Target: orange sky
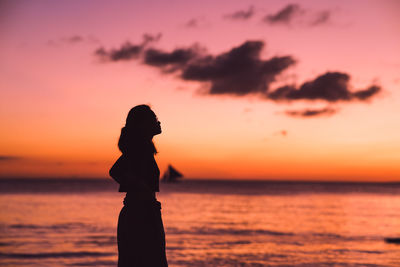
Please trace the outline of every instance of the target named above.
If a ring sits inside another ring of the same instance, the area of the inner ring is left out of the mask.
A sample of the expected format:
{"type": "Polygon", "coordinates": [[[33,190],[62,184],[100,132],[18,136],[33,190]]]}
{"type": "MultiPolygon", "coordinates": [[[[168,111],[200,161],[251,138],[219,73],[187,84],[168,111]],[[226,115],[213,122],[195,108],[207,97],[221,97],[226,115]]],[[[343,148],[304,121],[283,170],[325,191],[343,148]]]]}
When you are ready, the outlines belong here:
{"type": "Polygon", "coordinates": [[[400,20],[397,15],[400,10],[398,1],[313,1],[293,1],[200,1],[147,1],[139,3],[124,1],[113,4],[107,1],[56,1],[7,1],[1,4],[0,81],[0,177],[106,177],[110,166],[119,154],[116,144],[128,110],[135,105],[145,103],[151,105],[162,123],[163,134],[154,138],[159,152],[157,160],[162,171],[170,162],[188,178],[231,178],[254,179],[382,181],[400,181],[400,126],[398,116],[400,112],[400,20]],[[94,52],[101,47],[107,51],[119,49],[126,41],[136,44],[143,42],[143,34],[155,35],[159,33],[163,36],[150,47],[167,52],[197,44],[207,55],[218,56],[248,41],[260,41],[265,44],[260,56],[260,60],[267,60],[275,56],[291,56],[298,62],[284,70],[270,86],[270,91],[286,84],[300,85],[330,71],[342,72],[350,76],[350,89],[354,92],[375,84],[383,90],[366,101],[344,101],[308,100],[276,101],[254,94],[239,96],[232,94],[209,95],[210,83],[182,80],[179,70],[172,73],[162,73],[161,69],[144,63],[139,59],[103,62],[94,52]],[[335,114],[306,117],[290,116],[284,112],[289,110],[322,109],[327,107],[335,110],[335,114]],[[278,23],[268,23],[264,18],[277,14],[290,4],[296,5],[297,11],[278,23]],[[250,12],[248,19],[233,17],[236,11],[250,12]],[[324,12],[329,16],[319,24],[313,24],[324,12]]]}

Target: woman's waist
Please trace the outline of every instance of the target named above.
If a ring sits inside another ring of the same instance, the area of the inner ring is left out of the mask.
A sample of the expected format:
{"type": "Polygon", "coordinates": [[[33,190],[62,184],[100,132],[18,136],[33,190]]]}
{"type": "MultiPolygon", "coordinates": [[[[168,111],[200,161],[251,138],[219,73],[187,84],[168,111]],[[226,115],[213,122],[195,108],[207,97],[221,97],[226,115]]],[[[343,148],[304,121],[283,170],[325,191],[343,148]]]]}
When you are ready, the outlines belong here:
{"type": "Polygon", "coordinates": [[[155,192],[151,193],[135,192],[127,192],[123,202],[125,206],[150,205],[160,205],[160,202],[156,200],[155,192]]]}
{"type": "MultiPolygon", "coordinates": [[[[119,190],[117,191],[122,192],[131,192],[137,194],[145,193],[144,194],[150,193],[147,191],[149,190],[143,190],[143,185],[138,185],[134,183],[130,184],[131,183],[120,183],[119,190]]],[[[150,191],[155,192],[159,192],[159,184],[157,183],[152,184],[150,183],[145,183],[146,187],[150,189],[150,191]]]]}

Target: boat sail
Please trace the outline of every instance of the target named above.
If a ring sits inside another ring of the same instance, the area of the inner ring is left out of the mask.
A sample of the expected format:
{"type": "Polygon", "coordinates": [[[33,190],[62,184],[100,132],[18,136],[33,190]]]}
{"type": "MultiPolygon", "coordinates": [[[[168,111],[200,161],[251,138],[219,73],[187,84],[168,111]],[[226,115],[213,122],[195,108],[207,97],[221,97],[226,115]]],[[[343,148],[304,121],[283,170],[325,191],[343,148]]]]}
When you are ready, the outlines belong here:
{"type": "Polygon", "coordinates": [[[175,169],[172,165],[168,165],[168,167],[164,174],[163,175],[161,181],[164,182],[168,183],[171,182],[176,182],[180,180],[183,176],[180,172],[175,169]]]}

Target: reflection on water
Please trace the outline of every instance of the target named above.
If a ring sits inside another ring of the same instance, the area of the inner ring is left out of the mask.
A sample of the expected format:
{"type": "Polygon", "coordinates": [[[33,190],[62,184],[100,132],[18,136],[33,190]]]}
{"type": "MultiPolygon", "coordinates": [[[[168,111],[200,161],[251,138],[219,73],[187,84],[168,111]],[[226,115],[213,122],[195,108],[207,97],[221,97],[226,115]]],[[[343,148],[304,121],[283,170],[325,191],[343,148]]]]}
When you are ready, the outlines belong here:
{"type": "MultiPolygon", "coordinates": [[[[163,205],[162,209],[167,238],[167,252],[170,266],[367,266],[400,266],[400,245],[384,243],[383,237],[400,236],[400,195],[394,194],[400,190],[392,187],[363,190],[349,190],[338,184],[335,190],[318,189],[316,185],[298,190],[302,186],[263,184],[238,184],[226,182],[218,185],[189,183],[163,186],[159,199],[163,205]]],[[[117,253],[116,240],[117,217],[122,204],[123,195],[104,189],[92,192],[48,193],[0,193],[0,266],[116,266],[117,253]]]]}

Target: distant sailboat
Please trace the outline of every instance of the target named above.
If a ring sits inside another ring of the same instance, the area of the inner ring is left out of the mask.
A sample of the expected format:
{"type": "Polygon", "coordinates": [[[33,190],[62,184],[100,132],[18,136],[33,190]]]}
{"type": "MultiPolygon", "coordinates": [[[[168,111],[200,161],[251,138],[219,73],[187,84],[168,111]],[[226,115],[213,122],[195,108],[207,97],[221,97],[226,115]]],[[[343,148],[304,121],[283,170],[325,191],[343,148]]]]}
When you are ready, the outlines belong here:
{"type": "Polygon", "coordinates": [[[173,165],[168,165],[168,167],[164,174],[163,175],[161,181],[164,182],[176,182],[180,180],[177,180],[183,177],[183,175],[173,167],[171,166],[173,165]]]}

